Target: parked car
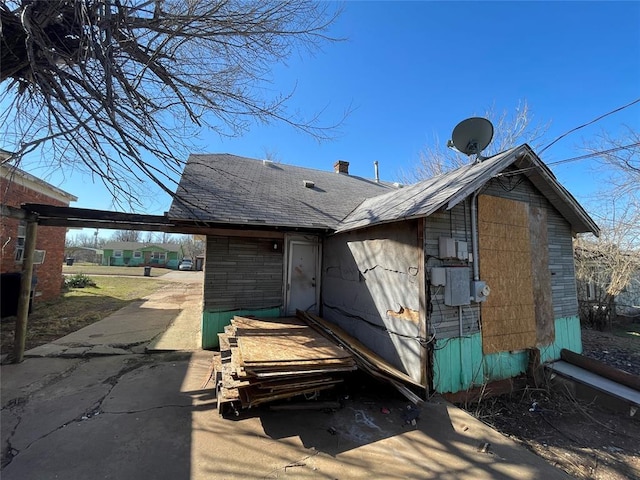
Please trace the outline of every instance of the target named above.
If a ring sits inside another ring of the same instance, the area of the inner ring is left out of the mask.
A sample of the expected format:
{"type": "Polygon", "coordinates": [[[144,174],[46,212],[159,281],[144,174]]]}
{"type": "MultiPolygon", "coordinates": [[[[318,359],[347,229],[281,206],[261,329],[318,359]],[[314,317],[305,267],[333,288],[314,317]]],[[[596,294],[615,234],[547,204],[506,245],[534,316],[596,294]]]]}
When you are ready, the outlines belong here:
{"type": "Polygon", "coordinates": [[[187,259],[183,259],[181,263],[179,265],[179,270],[192,270],[193,268],[193,264],[192,260],[187,259]]]}

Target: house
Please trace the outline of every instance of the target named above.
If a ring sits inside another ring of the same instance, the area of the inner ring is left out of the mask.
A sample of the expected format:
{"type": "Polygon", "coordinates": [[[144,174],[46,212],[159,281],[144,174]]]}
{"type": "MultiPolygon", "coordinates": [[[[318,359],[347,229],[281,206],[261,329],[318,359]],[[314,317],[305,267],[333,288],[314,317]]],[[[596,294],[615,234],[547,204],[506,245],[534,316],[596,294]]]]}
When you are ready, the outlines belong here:
{"type": "Polygon", "coordinates": [[[153,243],[127,242],[109,242],[104,245],[102,249],[103,253],[102,265],[113,266],[155,266],[173,269],[177,269],[183,255],[182,247],[178,244],[170,243],[157,244],[153,243]]]}
{"type": "Polygon", "coordinates": [[[463,391],[488,382],[514,377],[526,371],[530,349],[538,349],[542,362],[557,359],[564,347],[580,353],[581,341],[573,257],[572,237],[578,232],[600,233],[596,224],[526,144],[431,179],[406,187],[348,175],[348,162],[337,162],[333,173],[227,155],[190,155],[168,217],[196,221],[207,233],[203,314],[203,348],[216,348],[216,335],[233,315],[281,316],[294,314],[296,308],[317,313],[348,332],[427,389],[442,393],[463,391]]]}
{"type": "Polygon", "coordinates": [[[599,243],[579,241],[574,244],[576,265],[578,301],[580,315],[583,323],[601,329],[609,327],[613,321],[619,318],[632,319],[636,318],[640,319],[640,251],[624,251],[612,243],[599,243]]]}
{"type": "MultiPolygon", "coordinates": [[[[33,302],[50,300],[60,295],[62,283],[62,267],[64,255],[66,227],[41,226],[37,237],[35,263],[33,269],[34,282],[33,302]]],[[[69,206],[70,202],[76,201],[77,197],[11,165],[4,164],[0,166],[0,202],[4,205],[18,208],[24,203],[35,203],[59,206],[69,206]]],[[[2,277],[2,292],[3,316],[15,315],[24,252],[26,229],[26,222],[3,215],[0,221],[0,245],[2,246],[0,270],[2,277]]]]}

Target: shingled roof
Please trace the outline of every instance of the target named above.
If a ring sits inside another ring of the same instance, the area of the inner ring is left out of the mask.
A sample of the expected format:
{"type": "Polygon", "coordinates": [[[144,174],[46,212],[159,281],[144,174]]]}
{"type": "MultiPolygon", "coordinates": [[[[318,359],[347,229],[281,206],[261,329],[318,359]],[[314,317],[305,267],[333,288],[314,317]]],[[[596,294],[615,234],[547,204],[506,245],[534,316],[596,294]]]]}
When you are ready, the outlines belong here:
{"type": "Polygon", "coordinates": [[[447,173],[403,188],[354,176],[240,157],[228,154],[190,155],[169,213],[169,218],[199,221],[214,224],[301,228],[342,232],[380,224],[428,216],[442,208],[450,209],[482,187],[493,178],[512,174],[525,175],[571,225],[574,232],[590,232],[599,235],[599,227],[577,201],[557,180],[553,174],[528,145],[524,144],[478,162],[469,164],[447,173]],[[304,182],[313,182],[311,189],[304,182]]]}
{"type": "Polygon", "coordinates": [[[189,157],[168,215],[171,219],[187,219],[213,224],[222,224],[254,226],[288,227],[323,230],[334,230],[342,219],[367,198],[395,190],[393,185],[351,175],[300,167],[226,154],[193,154],[189,157]]]}
{"type": "Polygon", "coordinates": [[[337,229],[338,232],[353,230],[379,224],[428,216],[442,208],[450,209],[482,187],[493,178],[502,175],[518,174],[526,176],[572,226],[575,233],[590,232],[599,235],[599,227],[577,201],[556,179],[553,174],[528,145],[523,144],[476,163],[472,163],[446,173],[396,191],[365,200],[341,222],[337,229]],[[511,167],[512,172],[507,171],[511,167]]]}

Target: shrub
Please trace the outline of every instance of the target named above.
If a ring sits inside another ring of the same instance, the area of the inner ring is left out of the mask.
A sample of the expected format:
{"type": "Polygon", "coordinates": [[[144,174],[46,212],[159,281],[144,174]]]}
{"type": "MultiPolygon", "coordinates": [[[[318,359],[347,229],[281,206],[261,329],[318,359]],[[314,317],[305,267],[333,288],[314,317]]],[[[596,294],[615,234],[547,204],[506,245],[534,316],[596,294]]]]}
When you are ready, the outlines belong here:
{"type": "Polygon", "coordinates": [[[79,273],[74,275],[66,277],[64,284],[66,288],[74,288],[97,287],[96,283],[88,276],[82,273],[79,273]]]}

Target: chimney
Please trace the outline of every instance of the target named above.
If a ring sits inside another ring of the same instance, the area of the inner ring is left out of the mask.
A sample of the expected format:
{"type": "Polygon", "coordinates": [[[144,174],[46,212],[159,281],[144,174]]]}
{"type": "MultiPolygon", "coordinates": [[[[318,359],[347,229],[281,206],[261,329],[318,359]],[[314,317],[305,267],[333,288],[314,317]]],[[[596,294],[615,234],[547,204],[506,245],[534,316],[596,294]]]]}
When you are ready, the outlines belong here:
{"type": "Polygon", "coordinates": [[[334,165],[334,170],[336,173],[340,173],[349,174],[348,170],[349,162],[340,160],[338,160],[334,165]]]}
{"type": "Polygon", "coordinates": [[[378,183],[379,183],[380,180],[379,175],[379,170],[378,161],[374,161],[374,166],[375,182],[378,183]]]}

